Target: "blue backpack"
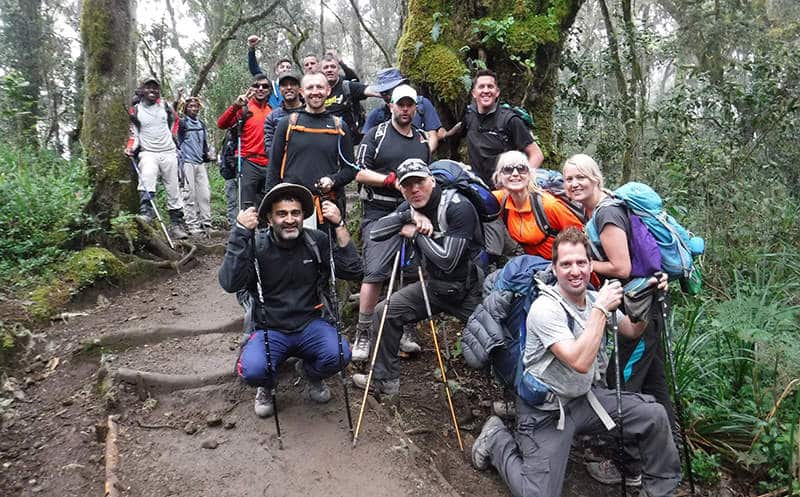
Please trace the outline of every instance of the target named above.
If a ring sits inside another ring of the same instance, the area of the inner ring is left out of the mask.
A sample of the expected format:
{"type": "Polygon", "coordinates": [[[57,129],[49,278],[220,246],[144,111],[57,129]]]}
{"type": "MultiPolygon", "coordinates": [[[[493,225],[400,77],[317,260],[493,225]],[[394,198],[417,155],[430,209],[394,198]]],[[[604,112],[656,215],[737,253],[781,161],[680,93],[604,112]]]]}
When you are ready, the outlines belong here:
{"type": "MultiPolygon", "coordinates": [[[[512,389],[530,406],[540,406],[551,394],[549,387],[529,373],[525,373],[522,361],[525,347],[527,334],[526,321],[528,313],[533,302],[540,294],[537,277],[540,272],[546,271],[548,281],[541,281],[549,284],[554,278],[548,270],[552,262],[539,256],[523,255],[511,258],[503,268],[495,281],[494,289],[514,292],[515,298],[505,320],[501,324],[511,335],[505,337],[504,346],[495,348],[491,351],[490,364],[497,379],[504,385],[512,389]]],[[[568,314],[568,326],[572,329],[574,325],[572,317],[568,314]]]]}
{"type": "Polygon", "coordinates": [[[436,161],[430,164],[429,168],[437,183],[443,190],[454,189],[467,198],[476,210],[481,222],[490,222],[496,220],[501,212],[501,205],[485,182],[463,165],[455,161],[446,159],[436,161]]]}
{"type": "MultiPolygon", "coordinates": [[[[693,281],[699,277],[699,269],[694,263],[694,258],[704,252],[704,240],[688,231],[664,210],[662,198],[649,186],[638,182],[630,182],[616,189],[613,193],[614,199],[623,202],[631,214],[638,217],[655,240],[661,256],[661,270],[667,274],[671,279],[680,279],[684,281],[693,281]]],[[[599,234],[593,215],[585,227],[592,244],[596,246],[600,244],[599,234]]]]}

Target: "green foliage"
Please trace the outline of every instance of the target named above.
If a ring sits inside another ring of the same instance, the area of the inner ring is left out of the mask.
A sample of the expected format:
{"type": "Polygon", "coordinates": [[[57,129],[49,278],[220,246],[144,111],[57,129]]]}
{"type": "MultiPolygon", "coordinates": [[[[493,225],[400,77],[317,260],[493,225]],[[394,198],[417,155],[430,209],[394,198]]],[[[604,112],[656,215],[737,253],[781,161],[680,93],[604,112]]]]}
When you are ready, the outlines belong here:
{"type": "Polygon", "coordinates": [[[35,130],[25,128],[31,121],[31,115],[36,106],[36,102],[29,94],[29,83],[19,71],[11,70],[9,72],[0,76],[0,132],[3,136],[6,143],[12,143],[20,145],[25,144],[35,130]]]}
{"type": "Polygon", "coordinates": [[[83,162],[79,160],[67,161],[45,149],[36,152],[0,144],[0,207],[0,282],[3,286],[22,285],[46,271],[49,266],[64,259],[69,242],[83,235],[80,227],[88,225],[81,211],[91,193],[83,162]]]}

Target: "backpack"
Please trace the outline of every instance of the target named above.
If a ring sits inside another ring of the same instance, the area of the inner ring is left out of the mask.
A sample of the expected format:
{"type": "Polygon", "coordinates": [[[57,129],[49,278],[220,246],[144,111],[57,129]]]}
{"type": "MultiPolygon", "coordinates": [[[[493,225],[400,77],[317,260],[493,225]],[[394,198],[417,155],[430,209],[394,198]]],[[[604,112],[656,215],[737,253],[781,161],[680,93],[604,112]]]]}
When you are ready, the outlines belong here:
{"type": "MultiPolygon", "coordinates": [[[[355,134],[360,135],[365,119],[365,112],[360,102],[361,101],[351,100],[348,107],[348,111],[354,124],[354,129],[352,130],[355,134]]],[[[350,80],[342,80],[342,93],[345,99],[346,100],[350,99],[351,95],[350,80]]]]}
{"type": "MultiPolygon", "coordinates": [[[[435,161],[428,166],[437,184],[443,189],[442,202],[445,206],[449,201],[445,201],[445,197],[452,199],[453,193],[457,192],[463,195],[475,208],[481,222],[491,222],[497,219],[501,212],[500,205],[485,182],[466,167],[468,166],[452,160],[445,159],[435,161]],[[453,192],[446,195],[448,191],[453,192]]],[[[440,229],[445,232],[447,228],[440,222],[440,229]]],[[[439,209],[439,216],[443,217],[443,209],[439,209]]]]}
{"type": "Polygon", "coordinates": [[[236,124],[226,129],[221,143],[217,149],[219,150],[217,160],[221,176],[226,180],[235,179],[238,175],[238,163],[237,156],[239,148],[239,137],[245,121],[253,114],[245,107],[242,112],[242,115],[236,124]]]}
{"type": "Polygon", "coordinates": [[[486,128],[481,125],[477,115],[477,110],[473,104],[468,105],[463,120],[463,125],[466,129],[470,129],[473,121],[477,124],[477,129],[479,133],[489,133],[497,136],[507,145],[511,145],[513,138],[509,130],[509,124],[513,118],[520,118],[531,133],[533,129],[533,121],[531,115],[523,108],[519,106],[512,106],[506,103],[496,105],[495,128],[486,128]]]}
{"type": "MultiPolygon", "coordinates": [[[[513,292],[514,297],[506,317],[500,324],[509,334],[505,336],[505,345],[493,348],[490,354],[490,366],[495,377],[506,387],[513,390],[526,404],[535,407],[554,398],[550,388],[524,367],[523,360],[527,334],[526,322],[528,313],[532,304],[540,295],[540,285],[546,285],[555,279],[550,269],[552,262],[539,256],[523,255],[512,258],[503,268],[495,281],[493,289],[513,292]]],[[[568,327],[574,333],[575,319],[567,312],[568,327]]]]}
{"type": "MultiPolygon", "coordinates": [[[[660,269],[672,279],[680,279],[685,289],[691,293],[697,293],[699,289],[699,269],[694,263],[694,257],[701,255],[704,251],[704,240],[688,231],[663,209],[663,202],[659,195],[649,186],[638,182],[629,182],[612,192],[613,197],[601,203],[595,210],[606,204],[624,204],[631,216],[631,226],[633,238],[647,238],[636,236],[637,232],[641,233],[645,231],[651,235],[658,249],[660,257],[660,269]],[[640,221],[643,227],[637,226],[640,221]]],[[[586,225],[586,230],[595,251],[600,242],[594,215],[586,225]]],[[[632,267],[634,256],[641,256],[631,247],[632,267]]],[[[635,276],[650,276],[648,273],[635,276]]]]}
{"type": "MultiPolygon", "coordinates": [[[[564,190],[563,185],[563,177],[559,171],[536,169],[536,182],[543,189],[552,195],[562,204],[567,207],[584,225],[586,221],[585,211],[581,205],[569,199],[564,190]]],[[[552,227],[544,209],[541,195],[532,192],[530,195],[532,211],[537,224],[539,228],[546,236],[540,243],[544,243],[548,238],[553,238],[558,234],[558,230],[552,227]]],[[[508,195],[505,195],[501,202],[502,215],[504,224],[508,225],[508,211],[505,206],[508,200],[508,195]]]]}

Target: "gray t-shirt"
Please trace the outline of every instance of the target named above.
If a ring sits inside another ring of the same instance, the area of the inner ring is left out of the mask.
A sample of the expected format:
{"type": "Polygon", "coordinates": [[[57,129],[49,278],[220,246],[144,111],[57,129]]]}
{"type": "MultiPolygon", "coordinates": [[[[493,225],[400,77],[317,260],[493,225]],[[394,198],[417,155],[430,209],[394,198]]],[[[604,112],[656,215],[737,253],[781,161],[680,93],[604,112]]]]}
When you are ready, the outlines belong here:
{"type": "MultiPolygon", "coordinates": [[[[618,227],[624,231],[628,240],[632,238],[630,221],[628,213],[626,209],[623,205],[615,203],[610,199],[600,203],[596,209],[594,214],[595,224],[597,231],[599,237],[603,230],[608,224],[618,227]]],[[[607,256],[601,244],[597,247],[603,261],[607,261],[607,256]]]]}
{"type": "Polygon", "coordinates": [[[158,102],[148,105],[143,101],[138,104],[139,109],[137,115],[141,125],[138,130],[139,143],[142,151],[153,152],[164,152],[175,151],[176,149],[168,123],[167,115],[163,102],[158,102]]]}
{"type": "MultiPolygon", "coordinates": [[[[603,342],[599,348],[596,360],[587,373],[579,373],[556,358],[549,349],[552,345],[563,341],[576,339],[583,333],[585,324],[589,318],[591,311],[591,304],[596,300],[596,291],[587,291],[587,306],[580,308],[562,298],[558,301],[549,295],[542,294],[532,303],[526,322],[527,332],[525,349],[523,357],[523,364],[527,370],[538,371],[544,368],[539,375],[534,373],[540,380],[548,385],[556,395],[568,399],[574,398],[587,393],[593,383],[602,383],[608,361],[603,342]],[[570,309],[574,318],[573,331],[569,327],[566,307],[570,309]]],[[[620,312],[616,311],[618,321],[624,317],[620,312]]]]}

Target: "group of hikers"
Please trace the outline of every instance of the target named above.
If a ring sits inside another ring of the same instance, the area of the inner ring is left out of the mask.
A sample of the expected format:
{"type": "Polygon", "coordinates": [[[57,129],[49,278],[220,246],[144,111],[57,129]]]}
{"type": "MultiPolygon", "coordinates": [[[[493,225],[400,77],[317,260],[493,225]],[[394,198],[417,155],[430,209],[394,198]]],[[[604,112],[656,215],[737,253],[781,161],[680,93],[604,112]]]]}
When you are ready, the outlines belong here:
{"type": "MultiPolygon", "coordinates": [[[[489,417],[471,448],[472,464],[482,470],[494,466],[514,496],[560,496],[570,448],[576,435],[600,434],[623,441],[616,458],[600,453],[585,465],[590,475],[603,483],[643,489],[649,497],[673,496],[681,478],[672,403],[667,390],[663,344],[663,308],[654,296],[664,297],[668,278],[657,273],[643,280],[655,303],[633,313],[624,304],[623,286],[635,275],[631,241],[637,232],[627,209],[605,188],[601,169],[589,155],[575,154],[563,163],[563,198],[538,185],[543,155],[521,114],[501,104],[497,76],[490,70],[478,70],[472,81],[471,102],[458,124],[446,131],[429,99],[418,94],[396,67],[380,70],[372,84],[362,83],[335,51],[303,57],[301,76],[287,57],[277,60],[271,77],[260,69],[255,52],[259,38],[248,38],[252,85],[221,114],[216,123],[220,129],[239,128],[235,155],[237,174],[225,184],[231,233],[218,278],[224,291],[237,293],[251,324],[237,363],[238,376],[256,389],[254,411],[260,417],[278,416],[275,393],[279,366],[293,356],[297,372],[307,379],[310,399],[323,404],[332,398],[324,379],[345,373],[348,363],[370,361],[368,374],[352,374],[351,383],[389,397],[400,393],[401,356],[419,352],[415,324],[441,312],[478,325],[464,329],[464,352],[490,358],[507,345],[501,328],[509,326],[494,309],[512,297],[489,286],[488,265],[500,267],[506,258],[534,256],[550,264],[538,277],[541,288],[522,319],[521,368],[534,384],[535,399],[517,396],[511,410],[517,421],[511,429],[499,415],[489,417]],[[488,186],[502,213],[487,221],[468,194],[440,180],[432,156],[441,140],[455,136],[466,137],[472,181],[488,186]],[[351,343],[343,334],[334,282],[336,278],[360,282],[358,317],[351,343]],[[356,180],[361,203],[360,256],[348,230],[345,186],[356,180]],[[371,96],[386,102],[363,119],[360,102],[371,96]],[[591,242],[583,230],[590,218],[600,240],[591,242]],[[613,333],[615,350],[609,359],[606,336],[613,333]]],[[[207,129],[197,116],[202,105],[197,95],[186,98],[182,117],[160,98],[158,81],[150,77],[142,82],[139,101],[131,108],[131,138],[124,152],[138,156],[141,215],[152,219],[156,178],[162,176],[174,239],[202,233],[210,224],[207,161],[211,160],[207,129]]]]}

